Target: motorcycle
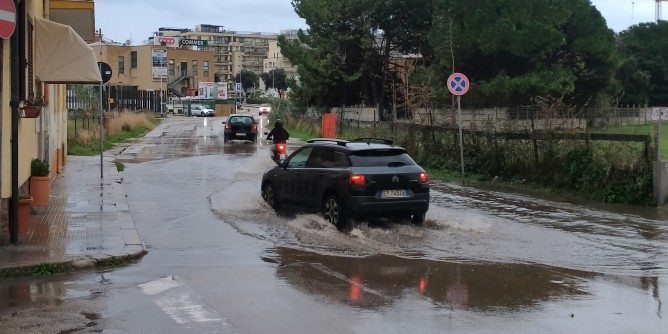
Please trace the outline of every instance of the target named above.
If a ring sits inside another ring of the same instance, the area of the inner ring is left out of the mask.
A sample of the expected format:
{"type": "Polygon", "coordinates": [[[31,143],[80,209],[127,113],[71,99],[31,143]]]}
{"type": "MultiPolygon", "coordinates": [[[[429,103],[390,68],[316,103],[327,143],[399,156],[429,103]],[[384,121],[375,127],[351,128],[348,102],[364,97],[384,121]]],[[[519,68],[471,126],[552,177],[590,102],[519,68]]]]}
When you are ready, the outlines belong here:
{"type": "Polygon", "coordinates": [[[278,143],[274,145],[273,155],[272,159],[273,159],[275,163],[279,163],[279,162],[287,159],[287,147],[285,143],[278,143]]]}
{"type": "MultiPolygon", "coordinates": [[[[273,161],[277,164],[278,164],[282,161],[287,159],[288,155],[287,154],[287,145],[284,143],[273,143],[271,147],[270,148],[270,154],[273,161]]],[[[265,136],[269,133],[265,132],[265,136]]]]}

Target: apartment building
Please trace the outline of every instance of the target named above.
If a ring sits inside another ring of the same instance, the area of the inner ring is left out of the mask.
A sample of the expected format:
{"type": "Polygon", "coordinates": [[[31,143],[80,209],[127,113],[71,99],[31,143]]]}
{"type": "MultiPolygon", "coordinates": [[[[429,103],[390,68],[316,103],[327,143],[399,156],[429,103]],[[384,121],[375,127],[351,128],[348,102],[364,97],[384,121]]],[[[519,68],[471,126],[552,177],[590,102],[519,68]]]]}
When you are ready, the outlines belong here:
{"type": "Polygon", "coordinates": [[[263,72],[269,72],[274,69],[284,69],[286,73],[287,78],[295,78],[298,76],[297,71],[297,67],[291,63],[288,59],[283,56],[278,45],[278,41],[271,41],[269,44],[269,53],[267,57],[263,61],[263,72]]]}
{"type": "MultiPolygon", "coordinates": [[[[99,61],[109,64],[112,69],[112,77],[108,83],[112,86],[131,86],[139,90],[168,91],[173,95],[184,96],[196,91],[200,83],[207,82],[214,82],[215,75],[214,68],[214,55],[212,51],[203,51],[183,49],[169,47],[166,42],[162,45],[150,45],[132,46],[98,43],[91,44],[99,61]]],[[[165,41],[174,40],[170,37],[165,37],[165,41]]]]}
{"type": "Polygon", "coordinates": [[[223,26],[217,25],[201,24],[196,26],[194,30],[173,28],[161,28],[151,42],[160,37],[177,37],[183,40],[198,40],[203,42],[199,45],[188,44],[181,47],[205,51],[212,51],[214,55],[213,70],[222,82],[232,82],[235,76],[243,69],[260,74],[264,71],[264,62],[270,52],[269,47],[270,43],[276,41],[279,34],[255,32],[245,32],[225,30],[223,26]]]}

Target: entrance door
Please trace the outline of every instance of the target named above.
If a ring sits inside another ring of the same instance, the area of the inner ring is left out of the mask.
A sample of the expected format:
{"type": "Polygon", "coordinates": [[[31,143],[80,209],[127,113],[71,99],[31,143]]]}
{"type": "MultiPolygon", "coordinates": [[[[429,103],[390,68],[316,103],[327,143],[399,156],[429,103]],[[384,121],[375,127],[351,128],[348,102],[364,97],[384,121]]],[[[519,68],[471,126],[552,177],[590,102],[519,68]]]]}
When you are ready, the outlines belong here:
{"type": "Polygon", "coordinates": [[[182,61],[181,64],[180,69],[181,67],[181,75],[183,76],[188,75],[188,62],[186,61],[182,61]]]}

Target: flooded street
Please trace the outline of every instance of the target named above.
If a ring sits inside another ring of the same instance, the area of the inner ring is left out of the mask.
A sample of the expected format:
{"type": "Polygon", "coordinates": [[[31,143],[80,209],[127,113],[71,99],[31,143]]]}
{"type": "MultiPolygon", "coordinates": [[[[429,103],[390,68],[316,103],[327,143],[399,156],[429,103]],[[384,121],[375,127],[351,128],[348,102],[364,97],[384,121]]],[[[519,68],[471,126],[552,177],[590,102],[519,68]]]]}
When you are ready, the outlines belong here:
{"type": "MultiPolygon", "coordinates": [[[[136,264],[116,269],[20,281],[0,282],[0,293],[15,299],[14,304],[27,309],[37,325],[39,316],[82,322],[82,332],[127,333],[471,333],[668,333],[665,291],[668,287],[668,226],[665,213],[655,208],[599,208],[432,181],[431,204],[424,227],[399,220],[356,221],[343,234],[318,215],[289,211],[276,212],[263,202],[259,192],[262,173],[273,165],[264,139],[255,144],[241,142],[223,143],[221,118],[170,118],[142,140],[128,147],[117,158],[124,163],[123,184],[137,229],[149,252],[136,264]]],[[[27,325],[35,333],[66,333],[27,325]]],[[[292,153],[299,142],[291,142],[288,149],[292,153]]]]}

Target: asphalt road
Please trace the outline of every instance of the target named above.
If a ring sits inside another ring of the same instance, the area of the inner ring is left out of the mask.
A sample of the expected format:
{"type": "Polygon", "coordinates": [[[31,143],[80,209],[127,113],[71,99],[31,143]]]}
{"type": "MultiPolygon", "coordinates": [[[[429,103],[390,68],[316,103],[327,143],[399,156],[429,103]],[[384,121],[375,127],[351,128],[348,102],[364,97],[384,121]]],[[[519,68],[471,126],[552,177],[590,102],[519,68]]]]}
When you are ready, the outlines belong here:
{"type": "MultiPolygon", "coordinates": [[[[0,333],[473,333],[668,333],[662,290],[667,288],[667,230],[664,210],[589,206],[433,182],[431,207],[425,225],[419,228],[400,220],[356,221],[349,232],[341,233],[317,215],[289,211],[278,214],[261,201],[259,184],[262,173],[272,166],[267,143],[222,142],[222,118],[195,118],[175,117],[167,119],[143,140],[125,149],[118,158],[127,165],[122,178],[136,225],[149,253],[135,265],[104,271],[92,271],[41,279],[33,278],[0,283],[0,294],[12,295],[13,305],[0,302],[0,333]],[[26,291],[24,298],[13,298],[26,291]]],[[[300,144],[291,143],[289,152],[300,144]]]]}

